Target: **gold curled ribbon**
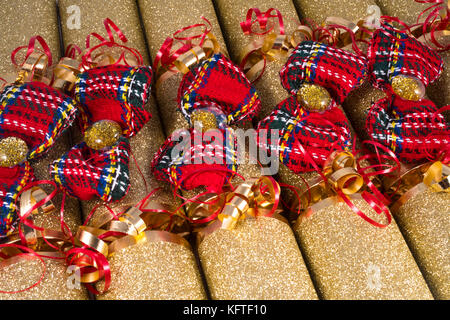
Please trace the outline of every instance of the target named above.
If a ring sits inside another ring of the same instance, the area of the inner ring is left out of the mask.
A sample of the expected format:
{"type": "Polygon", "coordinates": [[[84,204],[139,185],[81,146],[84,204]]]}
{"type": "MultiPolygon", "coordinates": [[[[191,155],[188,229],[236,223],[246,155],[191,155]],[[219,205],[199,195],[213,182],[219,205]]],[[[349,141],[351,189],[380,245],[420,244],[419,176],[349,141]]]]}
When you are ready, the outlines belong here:
{"type": "Polygon", "coordinates": [[[406,203],[409,199],[426,190],[430,189],[436,192],[443,192],[450,193],[450,167],[440,161],[436,161],[423,164],[410,168],[403,167],[400,175],[394,178],[389,179],[387,183],[387,192],[391,197],[394,203],[391,207],[392,212],[397,212],[402,205],[406,203]]]}
{"type": "MultiPolygon", "coordinates": [[[[107,259],[117,252],[130,246],[147,241],[164,241],[179,244],[190,248],[188,241],[182,237],[188,235],[187,226],[184,219],[176,212],[169,214],[170,208],[156,201],[148,200],[140,209],[136,206],[130,207],[124,211],[117,217],[110,213],[103,216],[94,223],[89,226],[83,226],[79,227],[75,240],[77,246],[86,248],[100,254],[107,259]]],[[[82,274],[80,282],[85,283],[94,283],[102,279],[104,274],[98,270],[98,266],[96,262],[80,254],[75,261],[78,268],[89,267],[93,267],[95,271],[82,274]]]]}
{"type": "Polygon", "coordinates": [[[202,45],[193,46],[188,50],[180,55],[174,62],[169,65],[163,65],[158,68],[157,74],[157,78],[156,87],[159,87],[163,82],[167,80],[172,76],[178,73],[184,74],[188,73],[191,67],[199,63],[204,59],[208,59],[214,54],[221,52],[220,45],[213,33],[210,32],[206,34],[205,40],[202,45]]]}
{"type": "Polygon", "coordinates": [[[75,83],[77,79],[77,75],[81,72],[80,68],[80,63],[78,60],[66,57],[63,57],[55,67],[53,71],[55,79],[52,85],[55,88],[63,92],[67,93],[71,93],[74,87],[75,83]]]}
{"type": "Polygon", "coordinates": [[[49,81],[46,77],[46,73],[48,65],[48,57],[44,53],[34,52],[30,54],[21,67],[19,71],[16,79],[14,83],[18,85],[25,83],[25,82],[38,81],[46,83],[49,83],[49,81]]]}
{"type": "Polygon", "coordinates": [[[301,26],[290,35],[271,33],[267,34],[261,39],[255,39],[243,49],[239,59],[241,68],[243,69],[246,76],[250,81],[254,82],[259,77],[267,62],[284,59],[288,57],[292,51],[301,41],[300,37],[307,39],[312,38],[312,32],[310,28],[305,26],[301,26]]]}
{"type": "Polygon", "coordinates": [[[279,186],[276,181],[266,176],[249,179],[240,184],[232,191],[227,191],[220,194],[210,194],[206,195],[200,199],[200,203],[193,203],[187,209],[187,214],[189,218],[195,222],[200,222],[204,221],[205,223],[196,229],[198,244],[208,235],[219,229],[231,230],[235,228],[238,221],[242,219],[253,219],[259,216],[264,216],[276,218],[287,223],[287,220],[279,214],[282,210],[279,204],[279,186]],[[217,216],[213,215],[217,212],[217,216]]]}
{"type": "MultiPolygon", "coordinates": [[[[47,197],[47,194],[40,187],[34,187],[23,192],[20,196],[20,209],[19,213],[20,217],[24,217],[25,213],[26,213],[37,203],[47,197]]],[[[32,250],[36,250],[38,245],[38,237],[36,229],[33,228],[21,222],[20,228],[21,228],[25,238],[27,246],[32,250]]],[[[55,207],[51,201],[48,202],[32,211],[31,215],[26,218],[29,222],[33,220],[32,215],[35,214],[47,214],[54,211],[55,207]]]]}

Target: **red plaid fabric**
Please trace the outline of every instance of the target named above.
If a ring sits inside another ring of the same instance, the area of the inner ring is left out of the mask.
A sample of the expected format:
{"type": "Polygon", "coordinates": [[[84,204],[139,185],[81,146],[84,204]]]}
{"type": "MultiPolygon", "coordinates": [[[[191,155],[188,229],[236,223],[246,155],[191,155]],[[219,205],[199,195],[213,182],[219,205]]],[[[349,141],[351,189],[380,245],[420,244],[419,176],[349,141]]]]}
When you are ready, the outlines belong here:
{"type": "Polygon", "coordinates": [[[121,137],[116,145],[106,150],[102,150],[98,151],[90,148],[83,142],[75,146],[59,159],[55,160],[50,167],[50,173],[54,180],[61,188],[65,192],[82,200],[88,200],[96,196],[107,202],[120,200],[126,195],[130,187],[129,174],[129,158],[130,148],[129,141],[126,137],[121,137]]]}
{"type": "Polygon", "coordinates": [[[336,150],[348,150],[351,146],[351,133],[349,123],[343,112],[338,108],[334,102],[331,108],[322,113],[314,112],[310,112],[300,106],[295,96],[291,96],[279,104],[271,114],[260,122],[258,126],[259,131],[264,130],[267,134],[267,139],[261,139],[261,131],[259,135],[259,146],[271,152],[275,152],[279,154],[280,161],[294,172],[299,173],[317,170],[305,156],[305,150],[318,167],[322,167],[325,161],[332,152],[336,150]],[[271,141],[270,130],[279,130],[279,139],[276,141],[271,141]]]}
{"type": "Polygon", "coordinates": [[[71,125],[77,114],[76,101],[43,83],[39,82],[31,82],[20,85],[12,85],[5,87],[0,96],[0,139],[13,136],[21,139],[26,142],[29,149],[28,159],[32,159],[48,150],[62,133],[66,129],[71,125]]]}
{"type": "Polygon", "coordinates": [[[33,171],[28,161],[25,162],[11,168],[0,167],[0,199],[1,203],[0,212],[0,238],[8,235],[13,231],[18,218],[16,202],[20,191],[30,182],[34,179],[33,171]]]}
{"type": "Polygon", "coordinates": [[[228,124],[239,123],[250,120],[259,112],[261,105],[260,100],[256,91],[244,74],[240,68],[235,65],[228,59],[224,55],[219,53],[200,63],[200,65],[184,76],[179,87],[178,96],[178,104],[181,111],[190,123],[190,115],[194,110],[209,107],[218,107],[227,117],[228,124]]]}
{"type": "Polygon", "coordinates": [[[413,101],[404,100],[395,95],[390,95],[373,104],[368,114],[366,122],[366,128],[373,140],[377,141],[390,148],[398,157],[400,161],[407,163],[415,162],[426,159],[428,155],[435,155],[448,146],[450,142],[449,130],[444,117],[437,109],[433,102],[429,100],[413,101]]]}
{"type": "Polygon", "coordinates": [[[86,114],[83,131],[91,124],[100,120],[112,120],[118,123],[122,127],[124,135],[128,137],[135,135],[151,118],[151,114],[145,109],[145,105],[149,98],[152,79],[152,71],[150,67],[129,67],[122,65],[113,65],[94,68],[78,75],[78,78],[75,85],[75,96],[82,106],[86,114]]]}
{"type": "Polygon", "coordinates": [[[371,73],[375,86],[382,89],[389,87],[393,77],[400,75],[407,75],[414,76],[423,82],[425,86],[435,81],[439,76],[442,71],[443,65],[442,59],[437,52],[405,33],[394,30],[391,26],[388,25],[376,30],[370,42],[367,54],[371,73]]]}
{"type": "Polygon", "coordinates": [[[205,133],[198,132],[192,128],[188,130],[180,130],[171,135],[161,147],[155,155],[151,164],[151,170],[157,179],[168,182],[175,186],[186,190],[190,190],[205,185],[210,192],[218,192],[234,172],[236,172],[236,142],[234,134],[231,129],[224,129],[210,130],[205,133]]]}
{"type": "Polygon", "coordinates": [[[361,85],[366,75],[367,62],[365,58],[340,49],[334,48],[325,44],[313,41],[303,41],[293,51],[285,65],[280,72],[281,82],[284,88],[293,95],[297,94],[300,87],[303,83],[313,83],[321,86],[327,89],[334,100],[340,105],[351,91],[361,85]]]}

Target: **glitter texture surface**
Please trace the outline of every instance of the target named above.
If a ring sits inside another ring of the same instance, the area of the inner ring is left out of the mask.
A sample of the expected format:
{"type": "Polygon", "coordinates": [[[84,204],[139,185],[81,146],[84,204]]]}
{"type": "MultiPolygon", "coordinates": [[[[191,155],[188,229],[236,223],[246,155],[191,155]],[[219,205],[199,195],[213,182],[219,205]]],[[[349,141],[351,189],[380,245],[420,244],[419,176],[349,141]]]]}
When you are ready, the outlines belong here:
{"type": "Polygon", "coordinates": [[[315,111],[320,112],[325,111],[329,107],[331,102],[331,98],[327,90],[319,85],[311,84],[303,84],[300,88],[297,94],[298,96],[297,98],[304,108],[310,111],[315,111]]]}
{"type": "MultiPolygon", "coordinates": [[[[232,58],[235,63],[239,64],[244,47],[251,42],[251,37],[244,34],[240,26],[240,22],[245,21],[247,10],[250,8],[258,8],[263,12],[271,8],[275,8],[279,10],[283,16],[285,30],[288,35],[292,33],[295,29],[299,20],[294,6],[292,1],[279,0],[275,1],[259,0],[254,0],[246,1],[245,4],[239,5],[232,1],[222,0],[214,0],[219,18],[224,34],[232,58]]],[[[255,87],[261,99],[262,105],[261,110],[257,116],[258,121],[268,116],[275,106],[281,101],[288,97],[288,92],[282,87],[279,77],[279,72],[286,61],[287,57],[281,60],[276,60],[267,64],[264,74],[260,80],[255,83],[255,87]]]]}
{"type": "Polygon", "coordinates": [[[310,19],[319,24],[325,21],[326,18],[331,16],[336,17],[340,17],[352,21],[361,19],[368,15],[366,12],[368,6],[376,4],[374,0],[360,0],[362,1],[354,0],[338,1],[320,0],[293,0],[294,3],[302,19],[306,18],[310,19]]]}
{"type": "Polygon", "coordinates": [[[128,247],[115,253],[109,260],[112,271],[112,280],[110,290],[106,293],[97,297],[98,299],[119,300],[135,300],[139,299],[162,300],[199,300],[206,299],[200,276],[196,264],[196,262],[191,250],[182,245],[166,242],[159,241],[157,242],[146,242],[128,247]]]}
{"type": "MultiPolygon", "coordinates": [[[[344,203],[338,203],[315,212],[307,218],[300,217],[294,228],[296,232],[308,266],[320,292],[320,296],[325,299],[434,299],[403,237],[394,221],[387,228],[378,228],[365,221],[357,215],[344,203]]],[[[379,217],[364,200],[353,200],[354,204],[370,217],[384,223],[387,219],[379,217]]]]}
{"type": "Polygon", "coordinates": [[[208,285],[213,299],[309,299],[317,299],[316,293],[290,227],[285,223],[273,218],[262,217],[257,219],[248,219],[240,221],[234,230],[218,229],[202,241],[199,247],[199,256],[206,275],[208,285]]]}
{"type": "Polygon", "coordinates": [[[416,78],[411,76],[397,75],[392,80],[392,88],[395,93],[402,98],[406,100],[417,101],[424,97],[425,92],[425,88],[422,82],[416,78]]]}
{"type": "Polygon", "coordinates": [[[0,167],[11,167],[19,164],[25,161],[28,152],[28,148],[26,144],[23,140],[16,137],[9,137],[0,140],[0,167]]]}
{"type": "Polygon", "coordinates": [[[447,193],[436,193],[427,188],[427,190],[413,197],[400,207],[395,217],[426,279],[435,298],[448,300],[450,297],[450,246],[449,241],[450,223],[449,219],[450,209],[450,195],[447,193]]]}
{"type": "MultiPolygon", "coordinates": [[[[144,63],[149,63],[145,48],[145,41],[139,24],[137,8],[133,0],[123,0],[104,1],[101,6],[91,1],[62,1],[60,3],[61,18],[63,23],[63,35],[66,46],[70,43],[83,44],[86,36],[93,31],[102,35],[106,33],[103,24],[103,20],[108,17],[123,31],[128,40],[128,46],[138,49],[144,58],[144,63]],[[67,10],[70,5],[78,5],[81,13],[81,29],[69,29],[66,23],[69,17],[67,10]]],[[[158,113],[154,99],[151,97],[145,108],[151,112],[152,117],[136,136],[130,138],[131,149],[139,168],[137,167],[132,155],[130,159],[130,177],[131,187],[127,196],[118,203],[111,204],[111,208],[134,205],[148,194],[141,173],[144,177],[149,191],[160,186],[149,170],[151,160],[154,154],[163,142],[165,137],[162,130],[158,113]]],[[[102,201],[98,199],[82,202],[84,217],[88,215],[94,206],[102,201]]],[[[163,190],[166,192],[161,192],[158,200],[162,203],[176,205],[168,190],[163,190]]],[[[103,207],[97,210],[96,215],[100,216],[108,211],[103,207]]],[[[76,140],[82,140],[79,131],[74,134],[76,140]]]]}
{"type": "Polygon", "coordinates": [[[95,123],[86,130],[84,137],[84,139],[89,147],[96,150],[100,150],[105,148],[110,147],[117,143],[122,133],[122,130],[120,126],[117,122],[108,120],[102,120],[95,123]]]}
{"type": "MultiPolygon", "coordinates": [[[[161,1],[144,1],[138,1],[144,23],[151,56],[154,57],[166,38],[170,36],[179,29],[190,25],[205,22],[199,17],[203,16],[210,21],[212,28],[212,32],[217,39],[223,52],[227,52],[226,48],[211,0],[193,0],[189,2],[189,10],[183,10],[183,4],[176,0],[161,1]]],[[[177,74],[164,82],[157,88],[156,95],[166,135],[168,136],[176,130],[189,127],[189,124],[177,107],[177,98],[178,88],[182,78],[182,74],[177,74]]],[[[195,33],[200,32],[201,28],[196,28],[195,33]]],[[[186,33],[183,35],[191,35],[186,33]]]]}
{"type": "MultiPolygon", "coordinates": [[[[87,292],[83,286],[79,288],[73,287],[69,288],[72,280],[66,272],[66,266],[64,262],[49,259],[45,259],[46,270],[45,277],[39,285],[29,290],[23,292],[12,294],[0,293],[0,300],[77,300],[88,299],[87,292]]],[[[15,291],[27,288],[37,282],[41,276],[42,272],[42,263],[36,259],[30,260],[22,260],[7,267],[1,269],[0,276],[0,290],[7,291],[15,291]]]]}

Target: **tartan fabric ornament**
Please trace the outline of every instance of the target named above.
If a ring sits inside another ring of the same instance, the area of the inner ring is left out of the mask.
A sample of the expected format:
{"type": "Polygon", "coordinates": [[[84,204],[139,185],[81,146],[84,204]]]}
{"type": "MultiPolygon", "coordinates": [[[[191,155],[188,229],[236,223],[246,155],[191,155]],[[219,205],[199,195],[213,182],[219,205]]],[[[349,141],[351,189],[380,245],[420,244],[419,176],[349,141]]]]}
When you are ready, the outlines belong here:
{"type": "Polygon", "coordinates": [[[259,136],[258,143],[260,147],[265,149],[270,153],[275,152],[279,154],[280,161],[295,173],[307,172],[316,170],[305,155],[305,151],[310,156],[317,166],[322,167],[325,161],[332,152],[336,150],[348,150],[351,146],[351,133],[348,121],[343,112],[337,107],[335,102],[332,102],[332,106],[323,113],[311,112],[302,107],[295,96],[291,96],[280,103],[271,114],[261,121],[258,126],[259,136]],[[279,136],[278,141],[271,141],[271,137],[270,130],[279,130],[279,136]]]}
{"type": "Polygon", "coordinates": [[[435,81],[439,76],[442,71],[443,65],[443,61],[439,54],[429,47],[423,44],[419,41],[403,32],[396,31],[390,25],[385,25],[375,31],[369,45],[367,54],[371,76],[374,86],[383,90],[390,89],[393,78],[399,75],[403,75],[414,76],[426,86],[435,81]]]}
{"type": "Polygon", "coordinates": [[[431,155],[437,155],[441,150],[445,149],[450,141],[448,127],[444,117],[432,101],[423,98],[426,86],[436,80],[442,71],[443,65],[442,59],[434,50],[403,32],[396,31],[389,25],[384,25],[375,32],[368,48],[368,58],[372,81],[375,87],[385,91],[387,96],[373,103],[366,119],[366,128],[371,138],[381,143],[392,150],[403,163],[412,163],[427,159],[431,155]]]}
{"type": "Polygon", "coordinates": [[[211,130],[205,132],[191,128],[188,130],[179,130],[172,134],[160,148],[152,160],[151,167],[152,172],[157,179],[168,182],[187,191],[201,186],[205,186],[208,192],[219,193],[222,187],[237,169],[236,148],[236,142],[234,133],[232,128],[211,130]]]}
{"type": "Polygon", "coordinates": [[[243,73],[242,70],[222,54],[218,53],[203,61],[184,76],[179,87],[178,96],[178,104],[181,111],[192,126],[191,115],[194,110],[201,109],[208,107],[217,107],[226,115],[228,124],[242,123],[252,119],[259,111],[261,107],[261,102],[255,89],[243,73]]]}
{"type": "Polygon", "coordinates": [[[54,180],[60,187],[65,192],[82,200],[88,200],[96,196],[107,202],[116,201],[122,199],[127,193],[130,187],[129,174],[129,161],[130,147],[129,140],[125,137],[121,137],[116,145],[105,150],[95,150],[87,146],[84,141],[76,145],[59,159],[55,160],[50,166],[50,173],[54,180]]]}
{"type": "Polygon", "coordinates": [[[145,105],[149,98],[152,79],[152,71],[150,67],[132,67],[116,64],[93,68],[79,74],[76,81],[74,94],[76,99],[83,107],[83,132],[91,124],[101,120],[111,120],[117,122],[121,127],[125,136],[130,137],[136,134],[151,118],[151,114],[145,109],[145,105]]]}
{"type": "Polygon", "coordinates": [[[27,184],[33,180],[33,171],[28,161],[22,163],[13,167],[0,167],[0,198],[1,202],[0,213],[0,238],[8,235],[13,232],[15,223],[17,222],[17,208],[16,203],[19,193],[27,184]]]}
{"type": "Polygon", "coordinates": [[[33,159],[39,155],[46,152],[54,143],[57,138],[70,126],[76,117],[78,110],[76,106],[76,102],[71,98],[41,82],[30,82],[19,85],[10,85],[6,87],[0,95],[0,139],[11,137],[16,137],[21,139],[26,142],[29,151],[27,157],[29,159],[33,159]]]}
{"type": "Polygon", "coordinates": [[[302,41],[294,50],[281,70],[280,73],[281,82],[284,88],[293,95],[297,94],[302,84],[307,83],[315,84],[323,87],[327,89],[331,96],[338,104],[342,103],[352,90],[358,87],[363,83],[367,70],[367,62],[365,58],[343,50],[329,46],[320,42],[310,41],[302,41]]]}
{"type": "Polygon", "coordinates": [[[448,126],[443,115],[438,110],[432,101],[424,99],[419,101],[413,101],[405,100],[393,94],[386,97],[375,102],[369,111],[366,122],[366,128],[370,136],[373,140],[381,143],[392,150],[402,162],[407,163],[415,162],[426,159],[428,155],[436,155],[450,143],[450,138],[448,126]]]}

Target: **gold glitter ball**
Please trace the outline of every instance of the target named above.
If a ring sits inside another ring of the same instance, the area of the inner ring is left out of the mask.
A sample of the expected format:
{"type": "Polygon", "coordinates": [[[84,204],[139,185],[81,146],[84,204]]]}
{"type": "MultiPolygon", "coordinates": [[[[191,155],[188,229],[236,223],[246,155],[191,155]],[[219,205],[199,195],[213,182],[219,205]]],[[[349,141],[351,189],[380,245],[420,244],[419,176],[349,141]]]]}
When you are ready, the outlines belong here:
{"type": "Polygon", "coordinates": [[[119,124],[113,121],[107,120],[102,120],[95,123],[85,131],[84,140],[89,147],[96,150],[100,150],[105,148],[110,147],[116,144],[122,133],[122,130],[119,124]]]}
{"type": "Polygon", "coordinates": [[[312,84],[303,84],[300,88],[297,94],[297,99],[302,106],[309,111],[313,111],[320,112],[324,111],[330,106],[331,102],[331,97],[326,89],[318,85],[312,84]]]}
{"type": "Polygon", "coordinates": [[[425,93],[425,87],[423,83],[418,79],[416,77],[403,75],[398,75],[393,78],[391,84],[393,91],[399,96],[403,99],[408,100],[417,101],[424,97],[425,93]]]}
{"type": "Polygon", "coordinates": [[[191,118],[191,122],[193,126],[197,122],[201,123],[203,133],[211,129],[216,129],[217,127],[217,122],[216,118],[214,114],[210,112],[201,110],[196,110],[192,113],[191,118]]]}
{"type": "Polygon", "coordinates": [[[25,161],[28,153],[28,149],[27,144],[23,140],[16,137],[9,137],[0,140],[0,167],[12,167],[21,163],[25,161]]]}

